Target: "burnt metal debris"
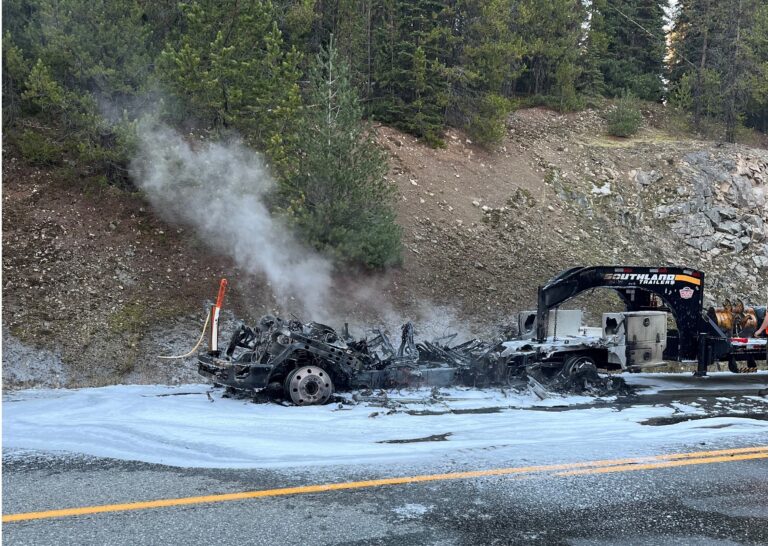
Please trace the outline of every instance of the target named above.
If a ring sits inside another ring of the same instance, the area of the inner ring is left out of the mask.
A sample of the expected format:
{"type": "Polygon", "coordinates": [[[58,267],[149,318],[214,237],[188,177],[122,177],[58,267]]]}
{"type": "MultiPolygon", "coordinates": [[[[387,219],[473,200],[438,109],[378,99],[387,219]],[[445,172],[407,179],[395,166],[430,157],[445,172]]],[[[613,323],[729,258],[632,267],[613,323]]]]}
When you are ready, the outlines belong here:
{"type": "Polygon", "coordinates": [[[341,333],[326,325],[315,322],[306,323],[264,315],[254,327],[242,325],[234,334],[224,352],[206,352],[199,355],[199,372],[219,385],[242,391],[264,390],[273,398],[286,400],[298,405],[322,404],[330,400],[335,390],[376,389],[429,386],[442,387],[457,385],[476,387],[502,386],[522,390],[530,389],[541,396],[546,392],[587,393],[601,395],[617,392],[623,388],[624,380],[599,375],[591,359],[574,358],[563,366],[548,366],[524,351],[511,352],[502,344],[475,339],[455,344],[456,334],[418,343],[414,326],[410,321],[402,326],[398,340],[393,341],[382,329],[373,329],[367,337],[356,339],[350,336],[347,324],[341,333]]]}

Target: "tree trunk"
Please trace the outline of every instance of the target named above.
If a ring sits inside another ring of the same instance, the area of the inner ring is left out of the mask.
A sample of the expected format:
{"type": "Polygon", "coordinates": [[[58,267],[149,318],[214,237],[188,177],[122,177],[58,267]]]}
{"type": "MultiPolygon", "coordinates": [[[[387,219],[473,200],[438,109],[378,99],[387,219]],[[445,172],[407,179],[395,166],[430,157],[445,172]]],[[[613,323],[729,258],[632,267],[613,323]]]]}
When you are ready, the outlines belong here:
{"type": "Polygon", "coordinates": [[[696,78],[696,83],[694,91],[694,126],[696,131],[700,131],[701,127],[702,108],[703,74],[706,65],[708,38],[708,25],[705,21],[703,35],[702,52],[696,78]]]}
{"type": "Polygon", "coordinates": [[[724,99],[725,141],[731,143],[735,142],[735,132],[737,119],[736,104],[736,95],[738,92],[738,80],[743,76],[740,69],[741,61],[740,40],[741,34],[742,4],[743,0],[738,0],[738,10],[735,17],[736,32],[735,39],[732,49],[732,54],[729,59],[726,82],[727,88],[724,99]]]}

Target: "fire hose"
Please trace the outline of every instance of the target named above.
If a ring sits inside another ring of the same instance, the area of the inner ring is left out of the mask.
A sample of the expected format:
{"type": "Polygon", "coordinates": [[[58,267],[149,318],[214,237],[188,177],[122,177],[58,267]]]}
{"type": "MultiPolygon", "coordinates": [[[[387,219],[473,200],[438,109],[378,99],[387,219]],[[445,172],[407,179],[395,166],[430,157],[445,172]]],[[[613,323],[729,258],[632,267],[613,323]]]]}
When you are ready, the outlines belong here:
{"type": "Polygon", "coordinates": [[[183,355],[171,356],[158,356],[159,359],[169,360],[176,359],[183,359],[193,355],[197,350],[205,337],[205,333],[210,321],[211,323],[211,337],[210,350],[215,353],[218,349],[218,326],[219,316],[223,302],[226,289],[228,283],[226,279],[222,277],[216,302],[210,309],[205,321],[199,340],[189,352],[183,355]]]}
{"type": "Polygon", "coordinates": [[[179,359],[183,359],[193,355],[197,350],[201,344],[204,338],[211,316],[210,310],[206,318],[200,337],[198,341],[192,349],[187,353],[183,355],[171,356],[158,356],[157,358],[166,360],[179,359]]]}

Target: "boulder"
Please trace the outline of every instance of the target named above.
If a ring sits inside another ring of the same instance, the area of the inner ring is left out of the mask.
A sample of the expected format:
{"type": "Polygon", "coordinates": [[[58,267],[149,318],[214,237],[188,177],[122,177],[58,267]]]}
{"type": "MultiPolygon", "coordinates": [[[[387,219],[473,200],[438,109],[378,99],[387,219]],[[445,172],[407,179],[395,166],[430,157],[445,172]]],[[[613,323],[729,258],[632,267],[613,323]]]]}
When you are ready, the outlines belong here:
{"type": "Polygon", "coordinates": [[[738,211],[736,208],[728,206],[719,206],[714,208],[721,217],[728,220],[735,220],[738,215],[738,211]]]}
{"type": "Polygon", "coordinates": [[[722,222],[715,225],[715,230],[735,235],[739,235],[744,233],[745,229],[740,223],[730,220],[722,222]]]}
{"type": "Polygon", "coordinates": [[[688,245],[700,251],[705,252],[712,251],[717,245],[717,241],[712,237],[691,237],[683,240],[688,245]]]}
{"type": "Polygon", "coordinates": [[[712,198],[713,194],[711,181],[707,178],[698,174],[693,176],[693,188],[696,195],[704,199],[704,200],[708,200],[712,198]]]}
{"type": "Polygon", "coordinates": [[[682,217],[671,226],[675,232],[684,237],[704,237],[713,235],[715,230],[707,216],[703,213],[696,213],[691,215],[682,217]]]}
{"type": "Polygon", "coordinates": [[[744,223],[747,232],[757,237],[758,240],[762,240],[764,236],[765,221],[758,215],[751,214],[744,217],[744,223]]]}
{"type": "Polygon", "coordinates": [[[753,263],[760,269],[768,269],[768,256],[759,256],[757,255],[752,257],[753,263]]]}
{"type": "Polygon", "coordinates": [[[767,198],[766,196],[766,192],[765,188],[759,187],[753,187],[752,192],[753,196],[756,206],[761,207],[765,207],[767,198]]]}
{"type": "Polygon", "coordinates": [[[657,182],[663,178],[663,175],[659,173],[655,170],[648,171],[638,170],[634,177],[634,181],[644,186],[647,186],[656,182],[657,182]]]}
{"type": "Polygon", "coordinates": [[[720,246],[731,249],[735,253],[740,253],[743,249],[743,245],[738,239],[734,238],[724,238],[719,242],[720,246]]]}
{"type": "MultiPolygon", "coordinates": [[[[732,177],[730,187],[726,194],[727,201],[733,205],[740,208],[752,208],[758,206],[757,199],[750,180],[742,176],[737,175],[732,177]]],[[[761,197],[764,204],[764,197],[761,192],[761,197]]]]}

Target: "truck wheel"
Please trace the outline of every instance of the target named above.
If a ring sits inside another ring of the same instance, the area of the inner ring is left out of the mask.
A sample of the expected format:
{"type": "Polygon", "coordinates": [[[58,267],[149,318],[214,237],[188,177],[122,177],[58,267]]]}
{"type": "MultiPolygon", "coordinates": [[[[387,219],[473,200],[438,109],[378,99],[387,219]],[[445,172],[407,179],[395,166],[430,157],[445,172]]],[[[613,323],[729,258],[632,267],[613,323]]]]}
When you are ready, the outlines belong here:
{"type": "Polygon", "coordinates": [[[598,374],[595,360],[589,356],[581,355],[576,355],[567,358],[560,373],[561,377],[565,380],[575,383],[583,383],[584,380],[594,380],[598,378],[598,374]]]}
{"type": "Polygon", "coordinates": [[[320,405],[326,403],[330,398],[334,391],[333,383],[327,372],[322,368],[315,366],[306,366],[295,369],[287,376],[284,383],[284,389],[286,394],[295,405],[320,405]]]}
{"type": "Polygon", "coordinates": [[[563,368],[570,374],[581,370],[596,369],[596,363],[594,359],[588,356],[582,355],[578,355],[567,358],[563,368]]]}

